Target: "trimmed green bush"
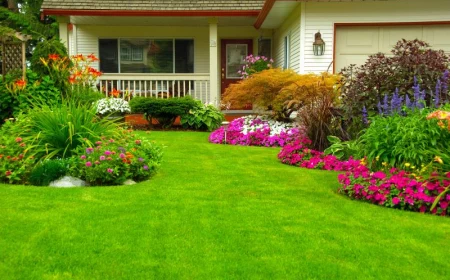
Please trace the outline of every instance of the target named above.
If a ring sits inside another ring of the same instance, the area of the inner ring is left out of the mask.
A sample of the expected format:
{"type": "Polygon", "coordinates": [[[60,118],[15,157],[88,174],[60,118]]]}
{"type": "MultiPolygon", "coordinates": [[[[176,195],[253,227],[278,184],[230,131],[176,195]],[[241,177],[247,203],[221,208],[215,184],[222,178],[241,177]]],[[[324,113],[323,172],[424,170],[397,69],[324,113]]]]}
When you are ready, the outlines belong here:
{"type": "Polygon", "coordinates": [[[181,98],[171,98],[167,99],[157,98],[153,98],[137,97],[132,99],[129,104],[133,113],[143,113],[146,119],[151,123],[152,118],[157,119],[160,124],[165,128],[171,127],[173,123],[177,116],[181,116],[186,114],[192,109],[196,108],[196,101],[188,96],[181,98]]]}
{"type": "Polygon", "coordinates": [[[66,160],[58,159],[53,160],[45,160],[37,164],[33,169],[30,174],[29,180],[32,185],[39,186],[48,186],[51,182],[60,178],[66,175],[68,171],[68,163],[66,160]]]}

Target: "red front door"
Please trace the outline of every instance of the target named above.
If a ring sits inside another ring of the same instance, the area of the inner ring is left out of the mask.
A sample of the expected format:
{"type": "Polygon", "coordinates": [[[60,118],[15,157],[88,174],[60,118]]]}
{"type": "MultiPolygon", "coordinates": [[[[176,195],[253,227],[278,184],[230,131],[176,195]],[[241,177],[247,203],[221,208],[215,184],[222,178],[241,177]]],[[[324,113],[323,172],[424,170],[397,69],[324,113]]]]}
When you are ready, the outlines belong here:
{"type": "MultiPolygon", "coordinates": [[[[245,63],[245,59],[248,55],[252,54],[253,46],[253,39],[222,39],[221,42],[221,91],[222,95],[229,84],[237,82],[241,79],[241,75],[237,72],[241,70],[245,63]]],[[[233,105],[231,109],[240,109],[251,110],[252,108],[251,104],[244,106],[244,108],[233,105]]]]}

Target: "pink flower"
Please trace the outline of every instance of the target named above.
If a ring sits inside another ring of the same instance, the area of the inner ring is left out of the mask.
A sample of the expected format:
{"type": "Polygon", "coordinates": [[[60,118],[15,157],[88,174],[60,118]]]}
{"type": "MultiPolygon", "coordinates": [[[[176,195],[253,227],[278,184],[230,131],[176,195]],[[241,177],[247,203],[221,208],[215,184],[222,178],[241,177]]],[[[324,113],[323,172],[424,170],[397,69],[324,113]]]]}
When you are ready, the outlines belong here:
{"type": "Polygon", "coordinates": [[[86,148],[86,152],[87,154],[91,154],[92,153],[94,149],[90,147],[88,148],[86,148]]]}
{"type": "Polygon", "coordinates": [[[102,155],[103,156],[101,156],[98,158],[102,161],[106,159],[106,157],[102,155]]]}
{"type": "Polygon", "coordinates": [[[138,145],[142,144],[141,143],[141,140],[137,140],[134,142],[138,145]]]}
{"type": "Polygon", "coordinates": [[[111,151],[107,150],[103,153],[107,156],[111,155],[111,151]]]}
{"type": "Polygon", "coordinates": [[[394,197],[392,200],[392,203],[395,205],[399,204],[401,201],[398,197],[394,197]]]}
{"type": "Polygon", "coordinates": [[[86,157],[87,156],[83,155],[79,157],[82,159],[86,159],[86,157]]]}
{"type": "Polygon", "coordinates": [[[374,173],[373,173],[372,177],[376,179],[382,180],[382,179],[386,178],[386,174],[383,172],[379,171],[374,173]]]}
{"type": "Polygon", "coordinates": [[[122,153],[118,156],[121,158],[122,158],[122,159],[126,157],[124,153],[122,153]]]}
{"type": "Polygon", "coordinates": [[[113,171],[113,169],[109,168],[107,170],[108,173],[112,173],[113,171]]]}
{"type": "Polygon", "coordinates": [[[445,201],[441,201],[440,203],[440,207],[443,209],[447,209],[449,203],[445,201]]]}
{"type": "Polygon", "coordinates": [[[103,143],[100,141],[95,142],[96,145],[101,145],[103,143]]]}
{"type": "Polygon", "coordinates": [[[91,167],[92,165],[93,164],[89,161],[85,163],[86,167],[91,167]]]}
{"type": "Polygon", "coordinates": [[[20,143],[23,139],[19,137],[18,137],[14,140],[18,143],[20,143]]]}

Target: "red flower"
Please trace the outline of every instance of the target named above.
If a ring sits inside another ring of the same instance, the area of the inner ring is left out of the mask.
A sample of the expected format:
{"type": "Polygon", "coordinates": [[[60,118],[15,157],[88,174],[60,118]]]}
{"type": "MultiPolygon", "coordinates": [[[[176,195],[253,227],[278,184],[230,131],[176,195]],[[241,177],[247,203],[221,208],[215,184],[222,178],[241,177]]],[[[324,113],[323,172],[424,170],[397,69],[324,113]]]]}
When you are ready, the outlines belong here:
{"type": "Polygon", "coordinates": [[[54,60],[54,61],[59,59],[61,57],[57,54],[49,54],[48,57],[50,60],[54,60]]]}
{"type": "Polygon", "coordinates": [[[72,75],[72,76],[69,77],[69,83],[72,84],[76,83],[76,77],[72,75]]]}
{"type": "Polygon", "coordinates": [[[20,137],[18,137],[14,140],[18,143],[20,143],[23,139],[20,137]]]}
{"type": "Polygon", "coordinates": [[[93,53],[89,55],[86,57],[92,62],[98,61],[99,60],[93,53]]]}
{"type": "Polygon", "coordinates": [[[26,85],[26,80],[22,79],[18,80],[15,82],[15,84],[19,89],[24,89],[26,85]]]}
{"type": "Polygon", "coordinates": [[[120,95],[120,91],[119,91],[114,88],[113,88],[109,94],[115,97],[118,97],[120,95]]]}
{"type": "Polygon", "coordinates": [[[11,175],[12,173],[12,172],[8,170],[8,171],[5,172],[5,174],[7,177],[11,175]]]}

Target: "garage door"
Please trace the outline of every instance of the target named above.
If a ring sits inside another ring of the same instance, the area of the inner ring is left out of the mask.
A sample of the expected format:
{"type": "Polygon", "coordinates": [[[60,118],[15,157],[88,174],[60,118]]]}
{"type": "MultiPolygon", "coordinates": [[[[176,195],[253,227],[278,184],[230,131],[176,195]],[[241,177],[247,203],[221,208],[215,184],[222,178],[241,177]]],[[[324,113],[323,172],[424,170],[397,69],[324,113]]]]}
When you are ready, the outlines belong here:
{"type": "Polygon", "coordinates": [[[450,55],[450,25],[424,25],[422,26],[412,26],[366,27],[337,27],[336,32],[336,44],[335,69],[338,73],[342,68],[351,64],[361,65],[364,64],[370,54],[374,54],[378,52],[389,54],[393,46],[401,39],[409,39],[407,40],[418,39],[423,40],[429,43],[433,49],[441,49],[450,55]]]}

